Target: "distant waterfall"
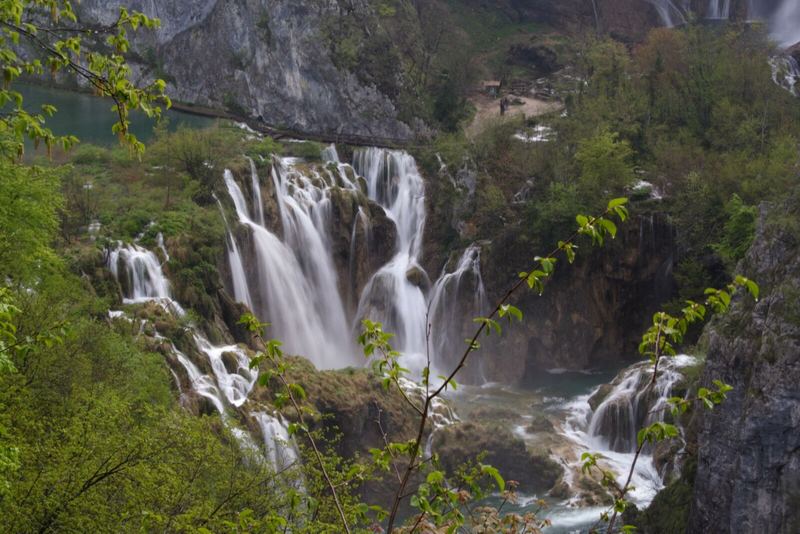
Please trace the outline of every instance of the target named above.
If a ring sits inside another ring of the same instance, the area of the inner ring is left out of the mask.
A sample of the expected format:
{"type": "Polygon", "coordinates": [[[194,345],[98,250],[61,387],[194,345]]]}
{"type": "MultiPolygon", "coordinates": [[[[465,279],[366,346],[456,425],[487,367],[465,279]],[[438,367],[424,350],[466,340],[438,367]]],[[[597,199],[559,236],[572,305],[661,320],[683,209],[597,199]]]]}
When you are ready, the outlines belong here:
{"type": "Polygon", "coordinates": [[[770,65],[772,69],[772,78],[775,83],[789,91],[793,96],[798,96],[798,85],[800,82],[800,65],[796,59],[790,55],[786,54],[773,57],[770,60],[770,65]]]}
{"type": "MultiPolygon", "coordinates": [[[[180,315],[184,315],[184,310],[177,302],[172,299],[170,285],[163,273],[161,263],[154,253],[136,244],[125,245],[119,242],[116,248],[110,251],[107,258],[107,266],[116,279],[120,282],[123,292],[123,303],[132,304],[154,301],[158,302],[167,309],[180,315]]],[[[159,246],[163,248],[163,237],[159,237],[159,246]]],[[[164,255],[169,258],[165,248],[164,255]]]]}
{"type": "Polygon", "coordinates": [[[796,0],[782,0],[778,8],[773,14],[770,20],[770,24],[772,36],[779,45],[784,48],[789,47],[800,42],[800,1],[796,0]]]}
{"type": "Polygon", "coordinates": [[[731,8],[731,0],[709,0],[707,16],[708,19],[721,20],[727,20],[730,18],[731,8]]]}
{"type": "Polygon", "coordinates": [[[676,384],[683,378],[679,368],[694,364],[696,360],[690,356],[662,357],[658,379],[654,387],[648,387],[653,375],[652,365],[648,362],[628,368],[613,384],[613,388],[591,416],[588,433],[598,439],[610,450],[618,452],[631,452],[636,449],[638,430],[657,421],[662,421],[669,412],[667,400],[676,384]]]}
{"type": "Polygon", "coordinates": [[[664,26],[671,27],[686,23],[685,13],[671,0],[645,0],[655,8],[664,26]]]}

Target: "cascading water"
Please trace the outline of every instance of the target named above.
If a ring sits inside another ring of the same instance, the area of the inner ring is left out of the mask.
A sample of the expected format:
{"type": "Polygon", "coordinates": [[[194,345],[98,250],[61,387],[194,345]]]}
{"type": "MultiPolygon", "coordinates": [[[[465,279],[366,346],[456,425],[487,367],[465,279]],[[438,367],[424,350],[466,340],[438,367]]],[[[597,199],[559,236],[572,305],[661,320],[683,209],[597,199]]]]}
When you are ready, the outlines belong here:
{"type": "Polygon", "coordinates": [[[397,335],[396,348],[404,354],[406,366],[419,373],[426,363],[426,324],[427,306],[425,296],[419,283],[412,283],[411,278],[426,279],[427,275],[418,263],[425,222],[425,203],[423,182],[413,158],[408,153],[374,148],[356,150],[354,158],[354,169],[366,179],[369,198],[381,205],[397,227],[396,255],[372,277],[361,294],[356,320],[367,317],[384,323],[385,327],[397,335]]]}
{"type": "Polygon", "coordinates": [[[792,55],[781,55],[770,58],[770,64],[772,71],[772,78],[775,83],[789,91],[793,96],[798,96],[798,83],[800,83],[800,64],[792,55]]]}
{"type": "MultiPolygon", "coordinates": [[[[277,160],[273,170],[273,178],[278,196],[286,243],[265,227],[251,219],[246,199],[230,171],[225,171],[224,179],[229,193],[234,203],[240,224],[249,227],[255,261],[253,267],[258,276],[247,284],[246,292],[252,308],[262,319],[271,323],[273,336],[282,340],[288,352],[305,355],[320,368],[342,367],[356,363],[355,350],[351,341],[338,286],[337,276],[331,258],[326,232],[330,222],[329,200],[320,175],[316,175],[317,182],[292,171],[284,162],[277,160]]],[[[260,193],[254,196],[253,203],[260,203],[260,193]]],[[[231,268],[237,261],[241,264],[243,259],[235,256],[231,268]]]]}
{"type": "Polygon", "coordinates": [[[667,400],[677,383],[684,377],[679,370],[696,362],[691,356],[678,356],[674,358],[663,358],[660,366],[658,379],[653,387],[648,386],[652,379],[652,365],[648,363],[641,364],[628,369],[615,383],[613,389],[592,414],[588,430],[590,435],[598,439],[607,449],[619,452],[634,452],[637,445],[637,431],[643,427],[664,419],[667,414],[667,400]]]}
{"type": "Polygon", "coordinates": [[[684,12],[671,0],[645,0],[655,8],[664,26],[671,27],[686,23],[686,18],[684,12]]]}
{"type": "MultiPolygon", "coordinates": [[[[600,390],[596,389],[592,394],[579,397],[566,406],[569,413],[562,431],[574,444],[578,458],[582,452],[600,453],[605,464],[624,480],[634,459],[637,445],[636,432],[644,426],[664,419],[668,412],[668,399],[683,376],[681,369],[696,364],[697,360],[691,356],[681,355],[673,358],[663,358],[659,367],[659,377],[654,388],[649,389],[645,386],[652,378],[652,364],[646,363],[638,364],[623,371],[611,384],[611,389],[603,400],[593,411],[588,400],[600,390]]],[[[638,505],[647,505],[663,485],[662,476],[656,468],[649,453],[646,449],[640,456],[633,474],[631,498],[638,505]]],[[[580,461],[571,467],[580,472],[580,461]]]]}
{"type": "Polygon", "coordinates": [[[708,11],[706,16],[708,19],[719,20],[727,20],[730,18],[731,6],[731,0],[709,0],[708,11]]]}
{"type": "MultiPolygon", "coordinates": [[[[206,356],[206,361],[211,370],[211,375],[203,373],[196,363],[170,341],[156,332],[155,337],[168,345],[169,350],[183,367],[192,389],[201,397],[207,399],[224,420],[228,420],[227,406],[238,408],[244,404],[258,377],[257,371],[249,368],[249,356],[237,345],[215,346],[196,328],[189,326],[195,346],[199,352],[206,356]]],[[[172,299],[169,283],[154,253],[137,245],[120,245],[108,255],[108,267],[123,287],[126,303],[141,303],[153,301],[163,305],[167,311],[183,317],[185,311],[172,299]]],[[[267,458],[277,470],[287,467],[284,458],[297,458],[283,421],[264,412],[258,412],[255,416],[262,430],[267,458]]],[[[252,442],[246,434],[239,429],[232,428],[244,446],[249,447],[252,442]]],[[[163,237],[157,241],[160,248],[164,248],[163,237]]],[[[167,250],[163,249],[163,254],[168,258],[167,250]]]]}
{"type": "MultiPolygon", "coordinates": [[[[434,365],[439,369],[452,369],[457,363],[465,348],[464,340],[470,332],[464,330],[473,326],[472,318],[483,315],[487,307],[487,299],[480,268],[481,248],[475,244],[466,249],[453,272],[448,273],[446,267],[432,289],[429,301],[429,312],[434,360],[434,365]]],[[[483,375],[478,368],[477,372],[472,372],[470,377],[473,382],[482,382],[483,375]]]]}
{"type": "Polygon", "coordinates": [[[800,42],[800,3],[796,0],[783,0],[770,19],[770,26],[773,39],[782,47],[785,48],[792,46],[800,42]]]}
{"type": "MultiPolygon", "coordinates": [[[[108,253],[107,266],[123,288],[123,303],[128,304],[133,304],[151,301],[156,301],[166,308],[175,312],[180,315],[184,315],[184,310],[171,298],[170,285],[163,273],[161,264],[156,255],[140,246],[135,244],[125,245],[120,242],[117,247],[108,253]]],[[[163,246],[163,237],[160,244],[163,246]]]]}
{"type": "Polygon", "coordinates": [[[356,149],[353,167],[340,161],[335,146],[329,146],[321,154],[327,166],[306,166],[292,160],[274,158],[271,173],[281,222],[282,238],[254,219],[262,203],[256,169],[252,166],[252,197],[248,199],[230,171],[225,172],[224,179],[240,223],[249,229],[250,244],[237,243],[232,230],[228,229],[228,255],[236,299],[249,305],[262,319],[272,324],[272,335],[284,342],[288,352],[305,355],[320,368],[336,368],[360,363],[352,341],[363,317],[382,322],[387,330],[396,333],[395,347],[404,354],[405,364],[418,373],[427,361],[426,320],[430,303],[434,362],[446,365],[452,361],[454,352],[464,347],[459,321],[472,325],[470,319],[481,311],[485,303],[485,294],[480,274],[479,247],[469,247],[453,272],[445,271],[426,298],[429,280],[419,263],[425,220],[424,184],[413,158],[405,152],[373,148],[356,149]],[[363,205],[354,209],[344,284],[339,285],[331,248],[332,195],[352,195],[355,199],[364,194],[381,207],[397,228],[394,256],[370,277],[360,295],[356,295],[357,249],[359,236],[363,236],[368,256],[371,239],[371,221],[363,205]],[[468,288],[473,301],[461,314],[452,314],[458,294],[468,288]],[[240,251],[245,249],[254,251],[249,266],[240,251]],[[245,267],[256,276],[246,279],[245,267]]]}

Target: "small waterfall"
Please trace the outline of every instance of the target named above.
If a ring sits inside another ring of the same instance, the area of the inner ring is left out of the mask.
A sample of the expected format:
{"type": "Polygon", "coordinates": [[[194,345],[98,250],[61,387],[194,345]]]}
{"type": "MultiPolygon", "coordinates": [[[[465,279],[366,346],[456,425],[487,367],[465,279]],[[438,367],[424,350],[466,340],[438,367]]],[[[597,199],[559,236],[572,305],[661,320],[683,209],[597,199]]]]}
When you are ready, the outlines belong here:
{"type": "MultiPolygon", "coordinates": [[[[429,301],[429,309],[435,366],[440,369],[451,369],[465,350],[464,340],[474,326],[472,319],[483,314],[486,310],[488,303],[480,269],[481,251],[480,246],[472,245],[465,250],[453,272],[447,273],[447,265],[433,287],[429,301]]],[[[473,380],[482,378],[482,376],[470,376],[473,380]]]]}
{"type": "Polygon", "coordinates": [[[366,179],[369,198],[381,205],[397,227],[396,255],[373,276],[367,284],[360,298],[356,320],[366,317],[382,322],[387,330],[397,334],[396,348],[404,353],[406,366],[418,373],[426,364],[426,324],[427,304],[421,285],[427,277],[423,269],[418,265],[425,222],[424,184],[413,158],[404,152],[374,148],[358,149],[354,157],[354,169],[366,179]]]}
{"type": "Polygon", "coordinates": [[[684,12],[671,0],[645,0],[655,8],[664,26],[671,27],[686,23],[686,18],[684,12]]]}
{"type": "Polygon", "coordinates": [[[231,272],[231,276],[233,287],[234,297],[236,301],[246,304],[252,311],[253,305],[250,296],[250,292],[247,279],[244,268],[243,260],[236,241],[233,235],[222,205],[218,198],[215,195],[226,229],[226,247],[228,255],[228,260],[231,272]]]}
{"type": "Polygon", "coordinates": [[[709,0],[708,10],[706,18],[714,20],[730,20],[731,4],[731,0],[709,0]]]}
{"type": "Polygon", "coordinates": [[[340,159],[335,144],[330,144],[321,151],[321,157],[322,161],[327,162],[336,163],[340,163],[340,159]]]}
{"type": "Polygon", "coordinates": [[[183,316],[184,310],[171,297],[170,285],[162,270],[161,264],[154,253],[136,244],[125,245],[120,242],[115,249],[108,252],[107,265],[114,277],[119,281],[123,291],[123,303],[132,304],[155,301],[183,316]]]}
{"type": "Polygon", "coordinates": [[[252,414],[261,429],[266,455],[271,465],[275,467],[276,471],[281,471],[288,468],[293,464],[297,463],[299,459],[299,455],[295,446],[291,438],[288,433],[286,424],[280,416],[275,416],[262,412],[255,412],[252,414]]]}
{"type": "Polygon", "coordinates": [[[626,370],[612,384],[613,388],[602,402],[594,411],[589,422],[588,434],[596,438],[606,449],[617,452],[630,452],[636,450],[638,430],[657,421],[662,421],[668,413],[667,402],[673,389],[684,377],[679,369],[696,363],[696,359],[685,355],[672,358],[662,358],[659,368],[659,376],[654,387],[647,386],[652,379],[652,365],[648,362],[636,365],[626,370]]]}
{"type": "Polygon", "coordinates": [[[253,195],[253,203],[254,207],[255,221],[262,226],[264,226],[265,222],[260,182],[255,163],[249,156],[247,159],[250,165],[251,171],[251,184],[253,195]]]}
{"type": "MultiPolygon", "coordinates": [[[[189,325],[194,344],[198,351],[205,355],[212,374],[204,374],[196,363],[170,341],[156,332],[155,337],[163,342],[185,370],[192,389],[201,397],[207,399],[227,423],[229,419],[227,407],[239,408],[244,405],[258,377],[258,372],[249,368],[250,359],[242,348],[236,345],[214,346],[197,328],[189,325]]],[[[126,303],[142,303],[150,301],[170,304],[164,308],[181,317],[185,312],[171,297],[168,282],[155,255],[150,251],[136,245],[120,246],[109,253],[108,266],[113,275],[122,283],[127,282],[126,303]]],[[[256,412],[255,416],[262,430],[266,457],[277,471],[286,467],[297,459],[297,454],[291,443],[283,421],[264,412],[256,412]],[[288,464],[283,460],[290,458],[288,464]]],[[[249,436],[240,429],[231,426],[231,431],[236,435],[243,447],[250,448],[252,443],[249,436]]],[[[159,246],[164,246],[161,238],[159,246]]]]}
{"type": "Polygon", "coordinates": [[[794,57],[788,54],[771,57],[769,62],[772,70],[772,78],[775,83],[788,91],[794,96],[798,96],[798,83],[800,83],[800,65],[794,57]]]}

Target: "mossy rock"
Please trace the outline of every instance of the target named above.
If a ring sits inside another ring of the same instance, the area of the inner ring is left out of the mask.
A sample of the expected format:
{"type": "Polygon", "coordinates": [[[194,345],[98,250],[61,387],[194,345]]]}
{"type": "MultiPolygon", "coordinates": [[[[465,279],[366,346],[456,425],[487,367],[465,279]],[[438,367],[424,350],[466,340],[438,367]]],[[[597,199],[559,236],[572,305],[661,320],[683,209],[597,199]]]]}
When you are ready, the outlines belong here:
{"type": "Polygon", "coordinates": [[[441,429],[434,433],[432,447],[434,452],[438,453],[443,467],[452,474],[462,465],[475,459],[485,453],[482,462],[496,467],[505,479],[519,481],[519,490],[525,493],[539,493],[548,491],[554,487],[563,474],[561,466],[549,457],[548,453],[528,451],[524,442],[504,426],[471,422],[455,424],[441,429]]]}

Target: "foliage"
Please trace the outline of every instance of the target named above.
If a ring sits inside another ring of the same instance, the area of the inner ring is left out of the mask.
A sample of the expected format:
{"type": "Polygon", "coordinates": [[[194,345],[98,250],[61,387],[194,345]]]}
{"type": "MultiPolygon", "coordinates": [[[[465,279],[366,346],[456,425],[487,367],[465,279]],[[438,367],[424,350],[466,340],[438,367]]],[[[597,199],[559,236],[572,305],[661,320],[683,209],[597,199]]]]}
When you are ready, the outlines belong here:
{"type": "Polygon", "coordinates": [[[58,210],[61,204],[58,173],[50,169],[20,166],[3,159],[0,164],[0,229],[0,279],[13,281],[17,283],[30,283],[35,277],[36,271],[58,262],[50,247],[55,236],[58,228],[58,210]]]}
{"type": "Polygon", "coordinates": [[[88,28],[79,22],[70,0],[12,0],[4,2],[0,8],[0,19],[2,26],[0,33],[0,54],[3,59],[3,73],[5,85],[0,91],[0,107],[13,106],[12,110],[0,118],[0,154],[6,158],[20,158],[24,150],[23,140],[27,137],[37,145],[44,143],[49,151],[55,144],[67,148],[78,142],[74,136],[56,137],[45,125],[46,118],[57,111],[52,105],[44,105],[39,113],[30,113],[24,109],[22,95],[8,87],[22,75],[40,76],[47,72],[52,75],[63,71],[84,81],[99,95],[110,97],[119,118],[112,130],[137,153],[143,153],[144,147],[128,129],[130,110],[140,110],[149,117],[159,118],[161,114],[160,104],[170,106],[171,102],[164,92],[167,83],[158,79],[142,89],[131,83],[131,71],[124,56],[130,49],[128,34],[141,28],[154,29],[159,26],[159,21],[136,11],[120,8],[118,19],[110,25],[88,28]],[[93,41],[102,37],[102,42],[93,41]]]}

